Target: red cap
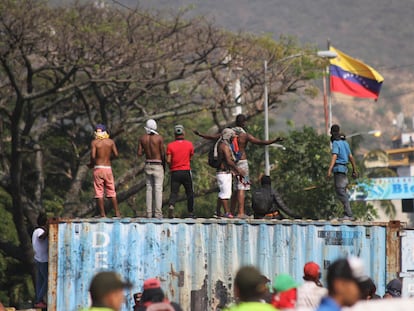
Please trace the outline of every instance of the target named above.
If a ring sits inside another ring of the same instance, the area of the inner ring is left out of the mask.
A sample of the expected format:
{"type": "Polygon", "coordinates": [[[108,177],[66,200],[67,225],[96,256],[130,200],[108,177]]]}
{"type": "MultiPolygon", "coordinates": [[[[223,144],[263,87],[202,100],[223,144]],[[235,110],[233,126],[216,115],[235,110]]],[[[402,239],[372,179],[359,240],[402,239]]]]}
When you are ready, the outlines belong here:
{"type": "Polygon", "coordinates": [[[304,275],[311,278],[315,279],[319,279],[320,273],[320,268],[318,264],[314,262],[309,262],[305,264],[304,269],[304,275]]]}
{"type": "Polygon", "coordinates": [[[144,281],[144,290],[154,289],[162,287],[160,281],[156,278],[151,278],[144,281]]]}

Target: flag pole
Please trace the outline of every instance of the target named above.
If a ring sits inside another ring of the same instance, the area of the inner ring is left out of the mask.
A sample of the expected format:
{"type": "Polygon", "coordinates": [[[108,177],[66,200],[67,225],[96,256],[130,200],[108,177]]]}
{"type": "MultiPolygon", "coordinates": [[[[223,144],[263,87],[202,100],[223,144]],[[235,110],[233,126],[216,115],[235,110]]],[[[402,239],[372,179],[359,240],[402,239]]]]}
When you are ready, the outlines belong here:
{"type": "Polygon", "coordinates": [[[327,81],[326,83],[328,67],[324,67],[323,70],[323,103],[324,111],[325,129],[325,133],[329,134],[329,126],[328,128],[329,122],[328,101],[327,90],[327,81]]]}
{"type": "MultiPolygon", "coordinates": [[[[331,93],[330,76],[330,68],[328,64],[327,68],[328,84],[328,88],[327,86],[328,91],[328,95],[329,119],[329,131],[332,125],[332,97],[331,93]]],[[[327,42],[327,46],[328,52],[330,49],[330,41],[328,38],[327,42]]],[[[329,132],[328,133],[329,135],[329,132]]]]}

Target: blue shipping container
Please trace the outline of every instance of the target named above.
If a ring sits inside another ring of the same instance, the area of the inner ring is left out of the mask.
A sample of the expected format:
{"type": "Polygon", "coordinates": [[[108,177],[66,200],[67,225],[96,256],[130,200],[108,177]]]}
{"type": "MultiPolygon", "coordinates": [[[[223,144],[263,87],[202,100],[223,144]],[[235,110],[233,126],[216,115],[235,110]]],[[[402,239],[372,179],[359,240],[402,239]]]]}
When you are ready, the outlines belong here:
{"type": "Polygon", "coordinates": [[[73,219],[56,221],[50,228],[49,265],[49,310],[74,311],[89,305],[90,301],[88,291],[89,283],[95,273],[101,270],[114,270],[134,283],[133,289],[127,292],[127,302],[123,310],[133,310],[133,293],[141,292],[144,280],[151,277],[158,277],[168,298],[181,304],[184,310],[217,310],[230,302],[233,294],[233,278],[238,268],[244,265],[255,265],[267,276],[271,279],[278,273],[286,272],[291,274],[298,282],[302,281],[304,263],[315,260],[322,267],[324,280],[327,266],[340,256],[354,255],[364,259],[367,274],[372,277],[378,288],[377,293],[383,294],[386,280],[386,252],[387,228],[386,224],[365,223],[337,223],[309,221],[218,220],[212,219],[181,220],[133,219],[73,219]]]}

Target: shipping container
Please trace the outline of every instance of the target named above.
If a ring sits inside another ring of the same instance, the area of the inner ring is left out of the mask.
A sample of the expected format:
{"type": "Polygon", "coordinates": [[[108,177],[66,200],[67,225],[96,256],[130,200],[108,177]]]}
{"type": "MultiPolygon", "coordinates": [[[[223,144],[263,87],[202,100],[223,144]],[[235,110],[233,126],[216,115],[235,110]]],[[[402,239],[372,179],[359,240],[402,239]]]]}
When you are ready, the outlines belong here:
{"type": "Polygon", "coordinates": [[[181,304],[184,310],[218,310],[233,300],[233,276],[242,265],[254,265],[271,280],[277,273],[290,273],[299,283],[302,279],[304,263],[315,260],[321,266],[324,281],[327,266],[337,258],[352,255],[362,258],[365,264],[367,274],[372,277],[378,288],[377,293],[384,294],[386,281],[396,277],[400,269],[400,240],[398,232],[402,230],[400,222],[383,223],[335,222],[319,221],[282,221],[210,219],[118,219],[97,218],[93,219],[57,219],[51,223],[49,242],[49,274],[48,311],[75,311],[90,304],[88,291],[89,283],[96,272],[103,270],[115,270],[135,285],[132,289],[126,292],[127,300],[123,310],[133,310],[133,293],[141,292],[144,280],[151,277],[158,277],[168,298],[181,304]]]}

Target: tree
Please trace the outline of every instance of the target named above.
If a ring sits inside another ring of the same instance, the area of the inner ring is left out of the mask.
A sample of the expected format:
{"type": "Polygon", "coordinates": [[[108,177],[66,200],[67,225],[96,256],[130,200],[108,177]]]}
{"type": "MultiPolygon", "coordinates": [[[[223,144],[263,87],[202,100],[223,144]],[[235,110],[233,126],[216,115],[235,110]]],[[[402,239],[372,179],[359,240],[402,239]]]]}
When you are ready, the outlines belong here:
{"type": "MultiPolygon", "coordinates": [[[[125,10],[118,7],[76,3],[68,7],[48,6],[47,2],[31,0],[5,0],[0,3],[0,186],[11,203],[1,206],[12,215],[18,238],[17,244],[0,237],[0,247],[6,255],[22,263],[22,267],[31,267],[32,256],[30,236],[38,211],[45,209],[51,214],[69,217],[93,215],[95,211],[89,171],[85,165],[89,158],[89,144],[95,123],[105,123],[118,144],[122,160],[113,163],[117,180],[118,198],[124,213],[136,213],[133,198],[143,194],[142,162],[136,163],[136,138],[143,123],[150,118],[158,120],[163,128],[167,128],[174,122],[197,118],[189,123],[206,120],[200,126],[209,127],[215,124],[221,127],[232,122],[230,112],[238,100],[232,96],[234,79],[239,78],[242,83],[242,106],[248,115],[256,115],[262,111],[261,101],[263,93],[263,60],[267,58],[269,65],[270,108],[278,106],[284,95],[304,88],[320,67],[319,60],[309,56],[289,58],[292,54],[312,55],[313,49],[301,49],[292,38],[281,38],[280,42],[247,34],[233,34],[219,29],[203,18],[183,19],[181,15],[169,17],[153,15],[141,10],[125,10]]],[[[211,187],[204,183],[200,193],[209,193],[211,187]]],[[[200,164],[200,174],[206,171],[200,164]]]]}
{"type": "MultiPolygon", "coordinates": [[[[343,216],[343,206],[336,198],[333,181],[325,179],[331,156],[329,137],[324,134],[319,134],[312,128],[306,126],[301,130],[292,130],[283,142],[286,150],[278,149],[276,152],[276,160],[274,164],[275,169],[271,172],[272,178],[276,180],[277,189],[281,194],[289,207],[304,218],[317,219],[329,219],[343,216]]],[[[361,204],[352,202],[351,207],[356,217],[367,220],[375,218],[375,214],[372,205],[367,205],[361,206],[361,204]]]]}

